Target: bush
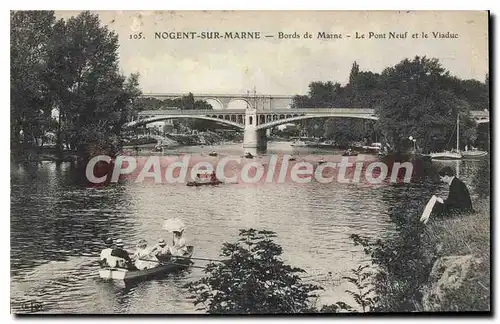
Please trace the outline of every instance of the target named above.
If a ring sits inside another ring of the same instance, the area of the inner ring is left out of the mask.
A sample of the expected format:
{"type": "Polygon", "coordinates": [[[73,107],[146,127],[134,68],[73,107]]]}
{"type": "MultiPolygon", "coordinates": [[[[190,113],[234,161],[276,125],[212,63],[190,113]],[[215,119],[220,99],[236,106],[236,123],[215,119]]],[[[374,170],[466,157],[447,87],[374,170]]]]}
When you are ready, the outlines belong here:
{"type": "MultiPolygon", "coordinates": [[[[188,290],[196,295],[192,296],[195,305],[201,305],[201,308],[212,314],[265,314],[288,313],[315,312],[310,305],[310,297],[318,297],[313,293],[323,288],[315,285],[303,283],[298,274],[306,271],[284,264],[280,257],[283,249],[271,239],[276,238],[275,232],[250,230],[240,230],[239,238],[236,243],[224,243],[221,252],[221,256],[228,258],[222,262],[208,264],[204,271],[208,276],[187,285],[188,290]]],[[[332,309],[324,309],[334,311],[338,308],[333,307],[332,309]]]]}
{"type": "Polygon", "coordinates": [[[490,271],[491,259],[490,240],[491,236],[490,227],[490,210],[489,201],[479,201],[475,207],[477,209],[476,213],[459,217],[444,219],[440,219],[429,223],[423,235],[423,244],[428,251],[433,252],[432,261],[445,256],[458,256],[471,255],[480,260],[480,264],[472,268],[465,280],[461,288],[454,293],[448,294],[441,306],[442,311],[490,311],[490,299],[491,275],[490,271]]]}

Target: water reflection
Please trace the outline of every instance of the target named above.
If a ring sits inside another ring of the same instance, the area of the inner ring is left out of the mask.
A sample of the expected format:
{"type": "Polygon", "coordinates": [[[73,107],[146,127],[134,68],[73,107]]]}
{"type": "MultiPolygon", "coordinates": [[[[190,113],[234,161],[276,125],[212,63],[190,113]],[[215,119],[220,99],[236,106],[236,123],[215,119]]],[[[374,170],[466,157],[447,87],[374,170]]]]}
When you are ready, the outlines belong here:
{"type": "MultiPolygon", "coordinates": [[[[183,184],[125,183],[114,184],[100,188],[88,188],[82,180],[82,170],[72,163],[43,163],[38,165],[11,166],[11,291],[14,304],[33,298],[44,302],[46,312],[101,313],[168,313],[197,312],[182,287],[186,282],[198,279],[204,275],[201,269],[193,268],[178,274],[137,284],[126,288],[103,282],[96,278],[97,265],[94,261],[102,247],[102,237],[122,238],[131,248],[142,237],[153,245],[159,238],[172,239],[162,228],[163,220],[169,217],[181,217],[189,226],[186,232],[189,243],[195,246],[195,257],[217,257],[222,243],[236,240],[239,229],[251,227],[275,231],[284,250],[284,260],[307,271],[305,279],[326,287],[319,302],[350,301],[344,291],[350,285],[335,280],[366,260],[364,253],[352,244],[349,235],[354,233],[383,238],[392,235],[421,214],[423,207],[432,194],[447,195],[447,188],[428,176],[415,183],[376,187],[363,184],[328,184],[312,183],[300,185],[274,183],[250,186],[187,187],[183,184]]],[[[484,196],[489,190],[489,162],[484,161],[463,161],[459,163],[461,178],[474,189],[474,194],[484,196]]],[[[200,156],[215,149],[225,155],[240,156],[241,148],[238,144],[216,147],[189,147],[162,152],[166,155],[186,153],[200,156]]],[[[287,153],[326,156],[327,151],[316,151],[309,149],[291,149],[289,145],[270,143],[267,154],[258,158],[264,161],[273,153],[287,153]]],[[[436,172],[440,165],[436,164],[430,168],[436,172]]],[[[196,265],[203,266],[205,262],[197,260],[196,265]]]]}

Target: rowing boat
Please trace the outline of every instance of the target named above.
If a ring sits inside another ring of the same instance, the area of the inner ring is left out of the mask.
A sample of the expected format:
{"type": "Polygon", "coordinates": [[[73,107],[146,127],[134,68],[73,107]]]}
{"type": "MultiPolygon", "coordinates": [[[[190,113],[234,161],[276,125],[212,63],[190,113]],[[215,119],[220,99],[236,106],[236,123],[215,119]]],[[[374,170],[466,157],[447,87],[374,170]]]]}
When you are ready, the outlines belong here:
{"type": "Polygon", "coordinates": [[[167,262],[161,263],[155,267],[143,270],[131,270],[120,268],[107,268],[99,270],[99,274],[100,278],[108,280],[120,280],[127,281],[140,280],[144,280],[155,276],[169,273],[184,269],[189,267],[193,262],[189,259],[192,255],[194,250],[193,246],[188,246],[188,252],[185,256],[181,257],[177,257],[173,256],[171,260],[167,262]]]}
{"type": "Polygon", "coordinates": [[[198,182],[194,181],[190,182],[187,183],[187,186],[196,186],[213,185],[218,185],[224,183],[218,180],[217,181],[203,182],[198,182]]]}
{"type": "Polygon", "coordinates": [[[475,150],[471,150],[469,151],[462,151],[462,157],[465,158],[474,158],[483,157],[487,155],[489,153],[485,151],[475,150]]]}

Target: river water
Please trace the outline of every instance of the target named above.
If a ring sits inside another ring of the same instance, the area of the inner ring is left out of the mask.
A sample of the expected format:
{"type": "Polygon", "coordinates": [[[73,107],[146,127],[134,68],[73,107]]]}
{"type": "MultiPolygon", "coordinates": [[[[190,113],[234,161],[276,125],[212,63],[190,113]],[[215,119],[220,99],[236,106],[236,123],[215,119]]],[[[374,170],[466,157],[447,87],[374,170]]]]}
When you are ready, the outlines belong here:
{"type": "MultiPolygon", "coordinates": [[[[158,279],[143,282],[126,287],[100,280],[97,275],[98,267],[95,262],[102,247],[102,237],[122,238],[131,249],[141,237],[153,244],[160,238],[171,238],[162,228],[163,221],[170,217],[180,217],[188,224],[186,232],[188,242],[195,247],[195,257],[217,257],[223,242],[234,242],[241,228],[254,228],[275,231],[284,251],[283,257],[287,263],[307,270],[303,280],[325,287],[317,301],[318,305],[342,300],[353,304],[345,290],[353,287],[339,279],[352,269],[369,261],[360,248],[353,245],[349,235],[355,233],[371,237],[383,238],[394,233],[395,229],[390,214],[394,205],[404,206],[410,216],[419,217],[427,200],[434,192],[445,196],[448,189],[425,178],[410,184],[370,186],[359,183],[337,183],[323,184],[314,182],[298,186],[292,183],[269,183],[247,186],[188,187],[184,184],[120,183],[93,189],[81,180],[81,172],[71,163],[56,164],[49,162],[36,165],[11,165],[11,303],[14,312],[23,312],[22,306],[31,301],[41,303],[41,313],[200,313],[187,298],[190,294],[183,289],[183,285],[204,275],[201,268],[193,268],[158,279]]],[[[459,171],[461,177],[472,189],[473,201],[489,189],[489,161],[473,161],[447,162],[459,171]]],[[[242,155],[241,143],[209,147],[182,147],[154,154],[171,155],[185,154],[200,155],[213,150],[228,155],[242,155]]],[[[307,148],[292,148],[289,143],[270,142],[264,159],[272,153],[292,153],[296,156],[340,156],[339,152],[307,148]]],[[[205,266],[205,261],[195,261],[196,266],[205,266]]],[[[377,159],[374,155],[366,159],[377,159]]]]}

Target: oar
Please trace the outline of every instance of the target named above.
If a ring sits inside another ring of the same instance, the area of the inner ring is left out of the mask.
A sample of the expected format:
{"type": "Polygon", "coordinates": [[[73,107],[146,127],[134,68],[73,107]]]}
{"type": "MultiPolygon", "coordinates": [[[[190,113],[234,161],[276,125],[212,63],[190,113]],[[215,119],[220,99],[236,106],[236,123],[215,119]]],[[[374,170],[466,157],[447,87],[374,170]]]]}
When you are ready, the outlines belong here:
{"type": "Polygon", "coordinates": [[[174,262],[172,262],[172,264],[180,266],[191,267],[196,268],[205,269],[205,267],[192,265],[179,264],[174,262]]]}
{"type": "Polygon", "coordinates": [[[205,269],[205,267],[197,266],[186,264],[181,264],[170,261],[165,261],[167,262],[162,261],[146,259],[137,259],[143,261],[154,262],[162,264],[166,264],[169,263],[180,266],[191,267],[203,269],[205,269]]]}
{"type": "MultiPolygon", "coordinates": [[[[224,262],[224,260],[211,259],[207,258],[198,258],[194,257],[176,256],[172,256],[172,258],[179,258],[193,260],[211,261],[220,262],[224,262]]],[[[158,262],[162,262],[157,260],[144,259],[138,259],[143,261],[158,262]]]]}
{"type": "Polygon", "coordinates": [[[164,262],[166,261],[155,260],[151,259],[143,259],[141,258],[136,260],[151,262],[160,263],[166,263],[171,261],[164,262]]]}
{"type": "Polygon", "coordinates": [[[204,258],[191,257],[179,256],[174,256],[177,258],[191,259],[195,260],[210,261],[221,262],[225,262],[225,260],[214,259],[204,258]]]}

